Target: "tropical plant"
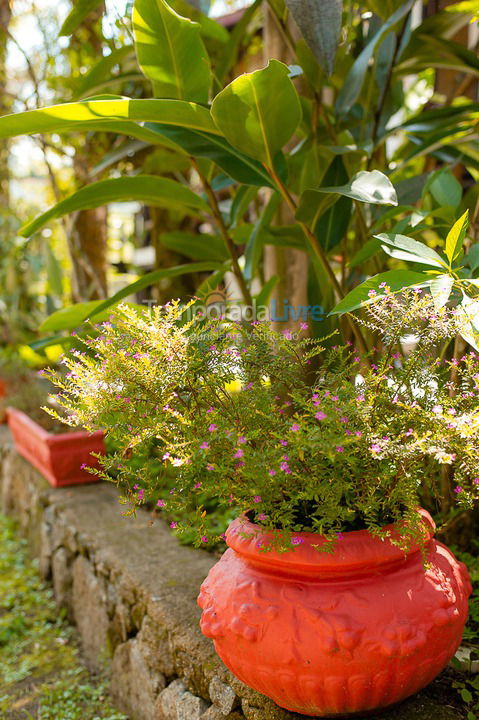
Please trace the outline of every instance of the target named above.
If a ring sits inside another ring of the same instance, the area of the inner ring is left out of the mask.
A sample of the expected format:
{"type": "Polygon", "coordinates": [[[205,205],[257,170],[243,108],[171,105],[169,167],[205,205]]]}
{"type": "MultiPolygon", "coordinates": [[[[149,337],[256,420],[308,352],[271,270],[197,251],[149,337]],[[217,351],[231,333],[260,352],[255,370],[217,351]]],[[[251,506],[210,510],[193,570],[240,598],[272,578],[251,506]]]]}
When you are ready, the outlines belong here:
{"type": "MultiPolygon", "coordinates": [[[[311,273],[308,283],[310,298],[329,310],[372,268],[383,268],[379,242],[368,242],[373,232],[427,236],[428,242],[439,242],[452,215],[474,203],[474,190],[462,197],[461,185],[449,172],[431,173],[436,163],[445,163],[459,172],[462,162],[470,177],[477,177],[477,104],[461,96],[454,100],[434,94],[434,73],[450,67],[468,79],[478,74],[475,54],[450,39],[473,18],[474,8],[461,2],[426,18],[414,28],[413,1],[388,3],[320,3],[306,24],[307,3],[289,1],[287,5],[306,38],[295,40],[286,19],[287,9],[275,3],[272,11],[295,64],[288,66],[274,59],[264,68],[228,81],[242,46],[242,35],[260,6],[255,2],[230,36],[220,25],[179,0],[170,7],[164,0],[136,0],[132,18],[136,53],[141,72],[151,81],[155,98],[96,97],[0,118],[0,138],[24,133],[81,131],[112,132],[163,148],[187,162],[191,170],[176,173],[176,177],[158,178],[141,172],[130,178],[110,178],[81,189],[23,229],[27,235],[62,214],[118,199],[133,199],[167,208],[175,199],[194,231],[164,241],[187,247],[193,263],[167,270],[178,275],[195,272],[195,265],[207,262],[204,249],[213,241],[218,249],[217,261],[201,265],[203,271],[212,273],[195,293],[201,297],[220,284],[228,271],[233,274],[238,292],[234,298],[249,306],[259,293],[262,303],[281,286],[285,271],[270,272],[263,260],[265,246],[307,251],[311,273]],[[424,197],[418,218],[415,206],[424,197]],[[382,212],[381,205],[397,206],[382,212]],[[452,184],[455,192],[443,191],[452,184]]],[[[85,314],[92,317],[131,292],[165,278],[163,267],[85,314]]],[[[62,31],[71,32],[94,4],[76,6],[62,31]]],[[[364,350],[367,342],[351,322],[345,336],[356,334],[356,340],[364,350]]],[[[97,72],[108,75],[109,60],[102,58],[97,72]]],[[[110,89],[106,80],[101,91],[110,89]]]]}

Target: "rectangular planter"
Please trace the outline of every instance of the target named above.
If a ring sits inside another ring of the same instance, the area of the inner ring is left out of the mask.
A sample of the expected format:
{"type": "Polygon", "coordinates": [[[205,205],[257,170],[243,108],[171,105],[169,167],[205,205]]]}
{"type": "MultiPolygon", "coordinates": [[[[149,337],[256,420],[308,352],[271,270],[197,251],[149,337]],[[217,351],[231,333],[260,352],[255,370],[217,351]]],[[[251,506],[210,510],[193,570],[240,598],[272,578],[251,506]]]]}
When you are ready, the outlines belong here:
{"type": "Polygon", "coordinates": [[[79,431],[54,434],[47,431],[23,412],[13,408],[7,408],[8,424],[14,439],[16,450],[38,470],[42,473],[53,487],[58,487],[96,482],[97,478],[80,467],[84,464],[93,467],[98,467],[98,459],[91,457],[91,452],[105,453],[103,431],[98,431],[91,434],[85,431],[79,431]]]}

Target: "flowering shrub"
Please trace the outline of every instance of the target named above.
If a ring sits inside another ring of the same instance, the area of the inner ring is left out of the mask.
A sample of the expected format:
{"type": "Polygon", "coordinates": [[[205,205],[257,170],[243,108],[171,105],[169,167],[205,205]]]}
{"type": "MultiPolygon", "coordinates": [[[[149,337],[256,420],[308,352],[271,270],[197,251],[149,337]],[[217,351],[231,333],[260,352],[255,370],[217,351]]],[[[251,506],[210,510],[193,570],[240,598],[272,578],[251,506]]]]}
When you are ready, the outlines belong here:
{"type": "Polygon", "coordinates": [[[438,361],[432,349],[456,336],[461,318],[448,308],[436,309],[430,298],[408,290],[400,296],[389,293],[371,303],[365,323],[377,333],[380,347],[372,358],[362,358],[351,345],[324,350],[319,342],[299,337],[288,331],[279,334],[263,324],[197,320],[181,325],[183,309],[177,302],[142,312],[121,305],[109,322],[101,324],[100,334],[85,341],[85,351],[66,356],[67,376],[49,373],[61,390],[58,400],[65,411],[65,422],[92,430],[104,428],[117,450],[102,460],[101,475],[122,484],[127,514],[154,497],[158,511],[167,515],[171,527],[184,534],[194,525],[198,544],[209,543],[222,533],[213,520],[220,507],[225,514],[245,513],[263,529],[276,530],[274,545],[283,549],[301,543],[300,531],[323,532],[333,544],[345,531],[363,528],[384,536],[384,524],[396,522],[401,535],[394,541],[404,546],[421,539],[423,529],[416,509],[420,490],[436,498],[444,468],[453,478],[454,498],[466,508],[479,496],[479,356],[472,352],[451,362],[438,361]],[[413,347],[405,356],[403,349],[405,336],[414,332],[413,347]],[[451,369],[456,380],[450,385],[451,369]]]}

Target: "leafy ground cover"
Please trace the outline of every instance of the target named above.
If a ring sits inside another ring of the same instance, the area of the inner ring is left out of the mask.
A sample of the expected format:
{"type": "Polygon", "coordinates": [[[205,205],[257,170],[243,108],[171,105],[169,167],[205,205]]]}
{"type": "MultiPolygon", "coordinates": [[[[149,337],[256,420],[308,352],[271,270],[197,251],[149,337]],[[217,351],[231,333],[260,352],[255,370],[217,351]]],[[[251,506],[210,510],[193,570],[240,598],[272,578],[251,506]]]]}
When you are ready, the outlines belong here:
{"type": "Polygon", "coordinates": [[[109,700],[105,678],[91,676],[82,664],[74,632],[54,603],[52,591],[41,583],[35,562],[28,558],[25,542],[19,539],[15,532],[15,523],[0,515],[0,718],[4,720],[127,720],[125,716],[114,709],[109,700]]]}

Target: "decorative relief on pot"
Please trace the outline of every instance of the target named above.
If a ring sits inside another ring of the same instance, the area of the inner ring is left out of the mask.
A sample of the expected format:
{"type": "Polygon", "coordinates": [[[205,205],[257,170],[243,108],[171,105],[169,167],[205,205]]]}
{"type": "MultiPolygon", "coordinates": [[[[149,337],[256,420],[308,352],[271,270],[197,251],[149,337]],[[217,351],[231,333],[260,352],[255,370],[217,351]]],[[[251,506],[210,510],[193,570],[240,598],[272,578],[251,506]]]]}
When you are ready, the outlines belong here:
{"type": "Polygon", "coordinates": [[[233,548],[227,550],[203,584],[198,602],[203,609],[201,627],[204,634],[214,639],[216,650],[225,663],[239,679],[287,709],[311,716],[326,716],[364,712],[398,702],[424,687],[443,669],[458,647],[467,615],[467,601],[471,588],[466,568],[445,547],[431,538],[427,546],[428,564],[425,570],[420,551],[416,549],[406,557],[399,551],[362,531],[346,534],[346,546],[335,567],[330,558],[307,547],[308,533],[301,546],[290,553],[285,567],[280,566],[284,555],[255,552],[253,543],[244,536],[244,521],[236,520],[226,535],[233,548]],[[234,526],[241,522],[241,536],[234,526]]]}

